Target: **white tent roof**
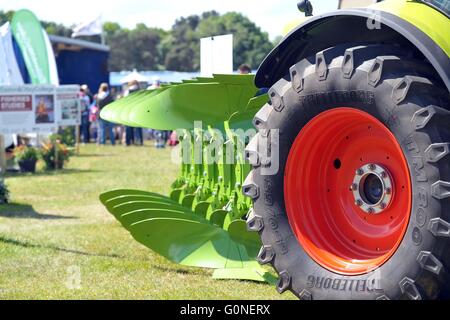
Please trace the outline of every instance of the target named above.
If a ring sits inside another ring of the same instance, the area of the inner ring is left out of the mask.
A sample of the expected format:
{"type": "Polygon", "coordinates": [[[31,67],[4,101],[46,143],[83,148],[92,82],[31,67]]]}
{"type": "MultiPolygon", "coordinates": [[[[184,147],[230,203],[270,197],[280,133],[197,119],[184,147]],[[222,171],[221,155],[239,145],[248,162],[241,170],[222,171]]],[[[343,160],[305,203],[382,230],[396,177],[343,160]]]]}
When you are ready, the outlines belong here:
{"type": "Polygon", "coordinates": [[[120,81],[122,84],[127,83],[131,81],[135,80],[139,82],[149,82],[149,79],[145,76],[139,73],[135,70],[129,74],[120,80],[120,81]]]}

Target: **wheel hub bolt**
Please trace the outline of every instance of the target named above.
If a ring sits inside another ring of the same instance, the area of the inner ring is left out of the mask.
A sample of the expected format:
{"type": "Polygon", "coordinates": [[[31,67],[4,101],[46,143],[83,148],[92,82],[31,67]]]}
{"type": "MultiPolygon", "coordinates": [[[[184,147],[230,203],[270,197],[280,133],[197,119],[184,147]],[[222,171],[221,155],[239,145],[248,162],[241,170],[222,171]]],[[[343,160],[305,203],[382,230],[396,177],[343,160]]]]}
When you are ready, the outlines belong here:
{"type": "Polygon", "coordinates": [[[360,169],[357,170],[356,173],[361,176],[362,175],[364,174],[364,170],[360,168],[360,169]]]}
{"type": "Polygon", "coordinates": [[[382,179],[383,178],[387,178],[387,174],[384,170],[381,174],[382,179]]]}
{"type": "Polygon", "coordinates": [[[358,199],[359,200],[355,200],[357,201],[355,202],[357,206],[362,206],[363,202],[362,201],[358,199]]]}
{"type": "Polygon", "coordinates": [[[352,191],[357,190],[358,186],[357,184],[353,184],[350,186],[350,190],[352,191]]]}
{"type": "Polygon", "coordinates": [[[370,214],[372,214],[376,211],[371,207],[370,206],[367,210],[367,212],[370,214]]]}
{"type": "Polygon", "coordinates": [[[368,169],[373,171],[374,170],[376,169],[376,165],[374,164],[369,164],[368,167],[368,169]]]}
{"type": "Polygon", "coordinates": [[[386,208],[386,204],[385,203],[381,203],[380,206],[381,209],[385,209],[386,208]]]}
{"type": "Polygon", "coordinates": [[[386,188],[386,194],[391,194],[392,193],[392,189],[390,188],[386,188]]]}

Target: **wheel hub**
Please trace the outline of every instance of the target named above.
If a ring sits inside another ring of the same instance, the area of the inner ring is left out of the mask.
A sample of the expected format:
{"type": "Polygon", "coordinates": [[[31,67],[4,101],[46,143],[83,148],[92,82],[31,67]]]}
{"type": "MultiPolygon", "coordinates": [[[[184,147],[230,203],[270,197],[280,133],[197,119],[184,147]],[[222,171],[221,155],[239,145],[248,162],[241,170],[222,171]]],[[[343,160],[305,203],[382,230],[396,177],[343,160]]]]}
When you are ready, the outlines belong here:
{"type": "Polygon", "coordinates": [[[383,265],[395,252],[402,241],[408,226],[412,203],[412,190],[408,164],[401,148],[395,136],[381,121],[368,113],[354,108],[340,107],[325,111],[314,117],[303,126],[290,149],[284,172],[284,196],[287,215],[292,229],[299,243],[308,255],[321,266],[335,273],[350,275],[365,274],[383,265]]]}
{"type": "Polygon", "coordinates": [[[393,183],[388,170],[379,164],[370,163],[360,167],[356,170],[352,185],[351,185],[350,190],[352,191],[355,203],[361,210],[369,214],[379,214],[388,208],[392,199],[393,183]]]}

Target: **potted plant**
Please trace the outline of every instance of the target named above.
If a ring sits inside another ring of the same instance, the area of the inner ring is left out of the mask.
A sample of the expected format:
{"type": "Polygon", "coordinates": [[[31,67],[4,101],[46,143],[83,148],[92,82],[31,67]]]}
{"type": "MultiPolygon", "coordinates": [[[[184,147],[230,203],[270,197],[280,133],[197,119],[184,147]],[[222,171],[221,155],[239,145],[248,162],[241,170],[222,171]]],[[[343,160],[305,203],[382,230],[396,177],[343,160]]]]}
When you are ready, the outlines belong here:
{"type": "Polygon", "coordinates": [[[43,144],[40,152],[46,166],[46,169],[49,170],[62,169],[65,162],[69,160],[69,151],[66,145],[62,143],[58,140],[52,140],[43,144]]]}
{"type": "Polygon", "coordinates": [[[22,172],[30,172],[34,173],[36,169],[36,163],[38,159],[38,152],[36,148],[27,146],[25,145],[20,145],[14,149],[14,155],[19,165],[21,173],[22,172]]]}

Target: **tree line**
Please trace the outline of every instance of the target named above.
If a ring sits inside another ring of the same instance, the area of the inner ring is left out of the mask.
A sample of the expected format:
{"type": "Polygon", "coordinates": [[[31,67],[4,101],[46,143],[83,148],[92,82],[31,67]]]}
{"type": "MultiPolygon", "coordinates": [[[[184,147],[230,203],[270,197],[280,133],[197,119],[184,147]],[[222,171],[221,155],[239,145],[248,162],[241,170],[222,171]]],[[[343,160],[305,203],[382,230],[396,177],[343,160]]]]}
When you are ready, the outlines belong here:
{"type": "MultiPolygon", "coordinates": [[[[234,55],[233,59],[235,70],[241,64],[245,63],[256,69],[275,44],[269,40],[268,34],[264,32],[253,22],[245,16],[237,12],[229,12],[222,15],[215,11],[211,11],[196,15],[178,18],[170,30],[148,27],[143,23],[139,23],[132,29],[124,28],[115,22],[105,22],[103,27],[106,43],[111,49],[109,63],[109,71],[133,70],[131,69],[146,70],[198,71],[200,67],[200,38],[204,37],[227,34],[234,34],[234,55]]],[[[72,32],[70,27],[53,22],[40,21],[48,34],[70,37],[72,32]]],[[[10,20],[15,12],[0,10],[0,25],[10,20]]],[[[101,37],[79,37],[82,39],[99,42],[101,37]]]]}

